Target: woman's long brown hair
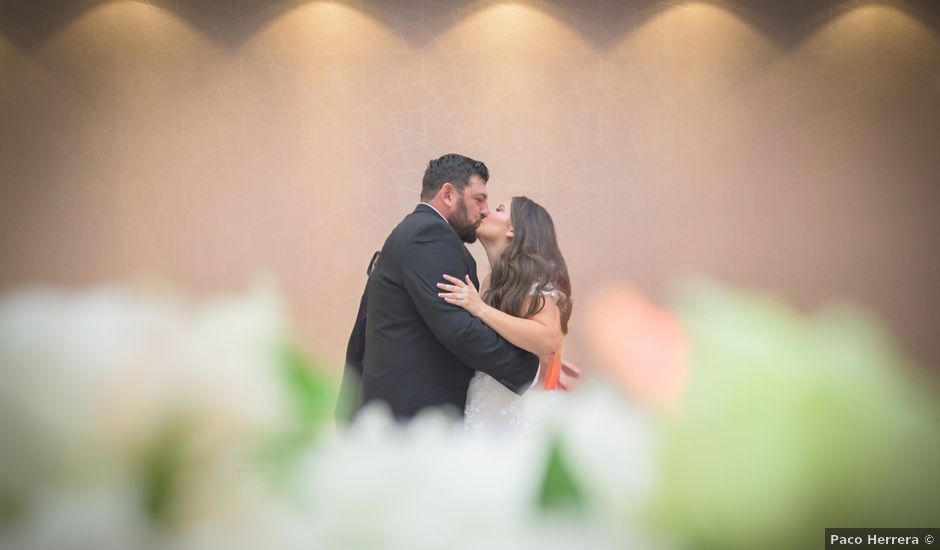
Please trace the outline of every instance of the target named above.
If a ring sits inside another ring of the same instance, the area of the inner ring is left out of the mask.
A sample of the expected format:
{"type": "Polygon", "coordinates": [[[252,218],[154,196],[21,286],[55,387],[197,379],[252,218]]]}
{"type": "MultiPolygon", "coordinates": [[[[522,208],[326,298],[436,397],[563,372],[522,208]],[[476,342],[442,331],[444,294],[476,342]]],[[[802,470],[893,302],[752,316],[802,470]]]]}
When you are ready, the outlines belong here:
{"type": "Polygon", "coordinates": [[[571,314],[571,285],[566,264],[558,246],[553,220],[544,208],[527,197],[519,196],[512,198],[510,216],[514,231],[514,236],[509,245],[497,259],[492,267],[489,286],[483,297],[484,301],[493,307],[516,317],[529,318],[541,311],[546,302],[541,292],[549,286],[565,294],[556,304],[561,314],[561,327],[564,334],[568,331],[567,325],[571,314]],[[534,284],[537,289],[534,296],[531,292],[534,284]]]}

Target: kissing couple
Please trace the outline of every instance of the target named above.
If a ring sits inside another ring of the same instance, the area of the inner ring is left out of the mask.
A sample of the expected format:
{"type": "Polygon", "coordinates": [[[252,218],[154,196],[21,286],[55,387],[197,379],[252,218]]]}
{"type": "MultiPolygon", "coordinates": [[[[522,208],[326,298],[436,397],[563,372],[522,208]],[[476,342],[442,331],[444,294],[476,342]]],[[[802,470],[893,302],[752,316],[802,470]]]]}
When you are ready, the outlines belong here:
{"type": "Polygon", "coordinates": [[[488,202],[488,169],[484,163],[459,154],[448,154],[430,161],[423,178],[420,204],[396,226],[370,264],[369,276],[349,342],[341,393],[348,401],[339,416],[347,417],[374,402],[384,403],[396,419],[407,420],[428,407],[445,407],[463,415],[466,427],[474,431],[523,432],[526,428],[521,402],[526,391],[565,389],[565,383],[579,374],[576,367],[561,362],[561,349],[572,307],[570,278],[556,238],[553,220],[544,207],[520,195],[490,210],[488,202]],[[465,245],[480,239],[492,270],[482,287],[477,279],[476,262],[465,245]]]}

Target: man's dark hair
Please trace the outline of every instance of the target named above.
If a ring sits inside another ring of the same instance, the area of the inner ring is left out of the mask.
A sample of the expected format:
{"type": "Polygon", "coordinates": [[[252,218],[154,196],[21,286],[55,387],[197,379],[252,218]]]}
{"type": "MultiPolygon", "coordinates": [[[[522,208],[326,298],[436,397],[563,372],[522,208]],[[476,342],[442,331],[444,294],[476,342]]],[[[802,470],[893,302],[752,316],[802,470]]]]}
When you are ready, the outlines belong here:
{"type": "Polygon", "coordinates": [[[477,174],[485,183],[489,176],[487,167],[484,163],[459,154],[447,154],[430,161],[424,175],[422,185],[421,200],[432,200],[445,182],[450,182],[458,193],[462,194],[471,177],[477,174]]]}

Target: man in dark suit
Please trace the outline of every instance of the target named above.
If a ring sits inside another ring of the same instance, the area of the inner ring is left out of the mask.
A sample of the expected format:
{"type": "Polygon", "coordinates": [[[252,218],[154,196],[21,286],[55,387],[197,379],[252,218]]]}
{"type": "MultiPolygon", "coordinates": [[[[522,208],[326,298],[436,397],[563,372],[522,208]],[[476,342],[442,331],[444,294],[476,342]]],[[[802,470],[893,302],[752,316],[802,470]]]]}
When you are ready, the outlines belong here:
{"type": "Polygon", "coordinates": [[[341,394],[347,399],[347,413],[374,401],[387,403],[396,418],[408,419],[427,407],[448,407],[463,415],[469,382],[476,370],[488,374],[512,391],[520,394],[534,381],[538,368],[538,357],[512,345],[468,312],[439,298],[437,284],[445,273],[461,279],[468,274],[479,289],[475,261],[463,243],[475,243],[477,227],[488,213],[486,184],[489,174],[483,163],[461,155],[449,154],[430,162],[422,182],[421,203],[391,232],[378,256],[370,264],[370,274],[347,350],[347,361],[341,394]]]}

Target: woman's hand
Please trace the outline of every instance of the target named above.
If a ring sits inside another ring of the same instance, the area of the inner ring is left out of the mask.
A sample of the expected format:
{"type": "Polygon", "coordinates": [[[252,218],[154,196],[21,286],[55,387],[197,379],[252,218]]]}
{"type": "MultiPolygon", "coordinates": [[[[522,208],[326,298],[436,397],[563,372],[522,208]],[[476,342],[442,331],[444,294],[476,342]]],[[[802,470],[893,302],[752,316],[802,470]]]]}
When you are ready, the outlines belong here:
{"type": "Polygon", "coordinates": [[[443,277],[452,284],[438,283],[437,287],[445,291],[437,295],[449,303],[457,305],[463,308],[476,317],[480,317],[488,307],[483,300],[467,274],[465,282],[449,275],[443,275],[443,277]]]}

